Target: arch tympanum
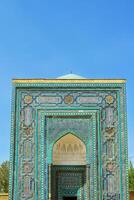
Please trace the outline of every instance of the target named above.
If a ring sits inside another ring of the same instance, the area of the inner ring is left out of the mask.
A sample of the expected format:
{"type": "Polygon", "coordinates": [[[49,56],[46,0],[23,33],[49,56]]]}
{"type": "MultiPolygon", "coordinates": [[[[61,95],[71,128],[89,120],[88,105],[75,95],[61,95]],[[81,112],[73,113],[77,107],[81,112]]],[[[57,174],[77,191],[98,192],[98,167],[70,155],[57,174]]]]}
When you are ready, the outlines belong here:
{"type": "Polygon", "coordinates": [[[86,165],[86,147],[84,143],[77,137],[70,133],[68,133],[68,134],[59,139],[54,145],[53,148],[53,165],[86,165]]]}

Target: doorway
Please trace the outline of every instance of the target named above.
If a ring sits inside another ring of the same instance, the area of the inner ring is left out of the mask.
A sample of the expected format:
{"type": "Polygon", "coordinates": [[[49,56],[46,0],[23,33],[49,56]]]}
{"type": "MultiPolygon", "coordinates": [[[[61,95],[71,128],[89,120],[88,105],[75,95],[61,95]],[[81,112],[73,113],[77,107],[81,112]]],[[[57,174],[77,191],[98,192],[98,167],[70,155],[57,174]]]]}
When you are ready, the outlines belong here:
{"type": "Polygon", "coordinates": [[[84,192],[85,192],[83,188],[86,183],[86,166],[63,166],[53,165],[51,169],[51,182],[52,200],[84,200],[84,192]]]}
{"type": "Polygon", "coordinates": [[[69,197],[63,197],[63,200],[77,200],[77,197],[76,196],[72,197],[73,196],[69,197]]]}
{"type": "Polygon", "coordinates": [[[51,167],[51,188],[52,200],[84,200],[84,194],[85,190],[83,189],[85,184],[86,184],[86,147],[84,143],[76,136],[70,133],[68,133],[57,141],[54,145],[53,148],[53,164],[51,167]]]}

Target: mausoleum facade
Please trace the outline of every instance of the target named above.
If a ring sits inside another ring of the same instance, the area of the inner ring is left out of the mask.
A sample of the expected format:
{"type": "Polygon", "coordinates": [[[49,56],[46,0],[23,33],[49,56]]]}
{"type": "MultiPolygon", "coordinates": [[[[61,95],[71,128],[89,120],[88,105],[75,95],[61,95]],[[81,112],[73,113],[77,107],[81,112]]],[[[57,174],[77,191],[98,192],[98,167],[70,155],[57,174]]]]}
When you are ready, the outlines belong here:
{"type": "Polygon", "coordinates": [[[102,200],[128,200],[128,162],[126,110],[126,81],[122,79],[86,79],[76,75],[72,74],[54,79],[13,79],[12,111],[11,144],[10,159],[10,173],[9,196],[9,200],[102,200]]]}

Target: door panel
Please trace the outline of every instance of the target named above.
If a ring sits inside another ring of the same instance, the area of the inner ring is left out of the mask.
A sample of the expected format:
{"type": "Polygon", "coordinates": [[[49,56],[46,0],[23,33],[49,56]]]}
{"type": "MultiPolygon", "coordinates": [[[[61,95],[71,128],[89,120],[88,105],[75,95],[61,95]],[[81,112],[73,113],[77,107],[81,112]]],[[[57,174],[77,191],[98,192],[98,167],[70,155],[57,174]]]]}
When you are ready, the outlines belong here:
{"type": "Polygon", "coordinates": [[[52,169],[52,174],[51,178],[52,188],[51,187],[52,195],[52,200],[84,200],[86,185],[86,170],[85,166],[53,166],[52,169]]]}

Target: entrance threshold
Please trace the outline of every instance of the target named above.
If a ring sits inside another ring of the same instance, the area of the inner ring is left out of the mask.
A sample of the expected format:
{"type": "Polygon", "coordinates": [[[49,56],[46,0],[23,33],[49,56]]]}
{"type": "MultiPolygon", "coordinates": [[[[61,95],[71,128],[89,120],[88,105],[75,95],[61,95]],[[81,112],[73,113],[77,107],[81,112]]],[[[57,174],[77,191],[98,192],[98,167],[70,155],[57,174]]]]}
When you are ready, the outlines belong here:
{"type": "Polygon", "coordinates": [[[72,197],[63,197],[63,200],[77,200],[77,199],[76,195],[75,197],[70,196],[72,197]]]}

